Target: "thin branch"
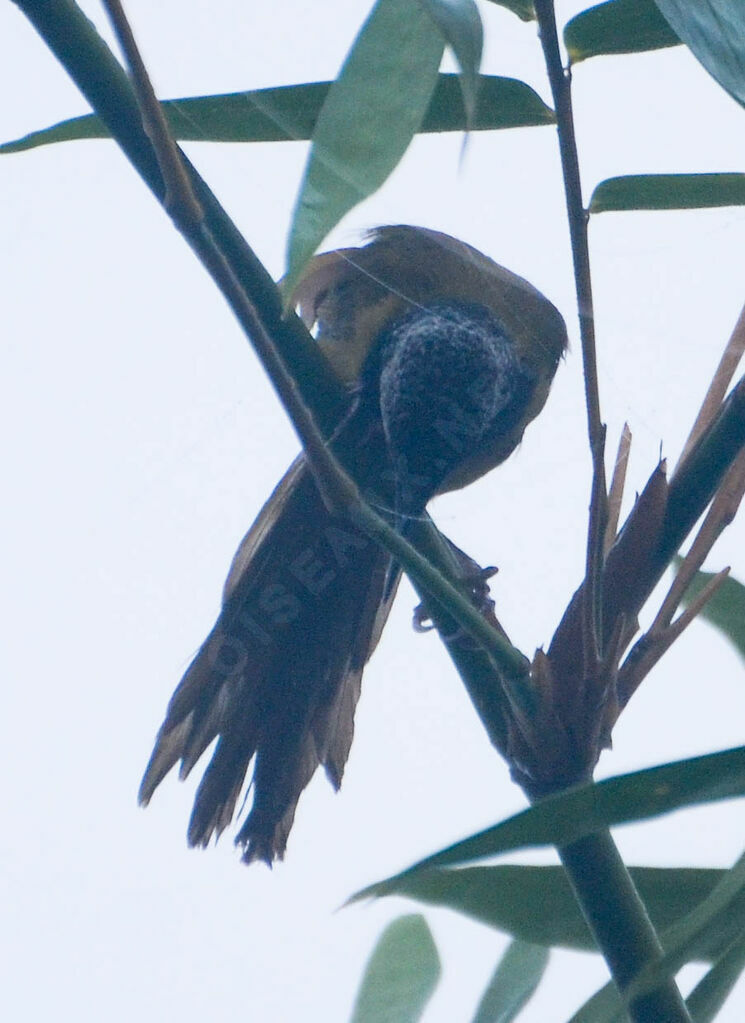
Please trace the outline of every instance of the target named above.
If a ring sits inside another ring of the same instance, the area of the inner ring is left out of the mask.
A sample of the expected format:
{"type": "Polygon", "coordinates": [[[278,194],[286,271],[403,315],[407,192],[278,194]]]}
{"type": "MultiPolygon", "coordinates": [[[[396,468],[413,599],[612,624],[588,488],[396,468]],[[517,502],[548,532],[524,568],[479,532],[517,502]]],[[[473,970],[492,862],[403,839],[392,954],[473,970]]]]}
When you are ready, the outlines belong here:
{"type": "Polygon", "coordinates": [[[645,635],[641,637],[629,655],[634,669],[623,673],[624,693],[633,693],[666,652],[698,615],[728,577],[730,569],[726,568],[715,575],[705,586],[690,605],[667,627],[660,629],[654,624],[645,635]]]}
{"type": "MultiPolygon", "coordinates": [[[[264,365],[274,382],[307,454],[323,499],[330,509],[343,514],[389,551],[418,582],[437,599],[443,602],[457,622],[485,647],[510,679],[528,678],[529,662],[497,629],[493,628],[463,595],[407,541],[364,502],[356,485],[333,456],[300,394],[293,378],[231,267],[205,226],[201,210],[183,170],[179,152],[172,140],[129,25],[119,0],[104,0],[123,46],[132,77],[137,83],[137,95],[146,132],[151,139],[157,140],[156,153],[163,178],[167,183],[166,197],[170,196],[174,221],[230,304],[247,333],[251,336],[264,365]]],[[[520,690],[515,695],[525,699],[520,690]]]]}
{"type": "MultiPolygon", "coordinates": [[[[91,22],[73,0],[14,0],[108,129],[113,139],[160,203],[164,203],[166,189],[152,142],[145,132],[131,80],[91,22]]],[[[197,199],[204,209],[207,227],[260,316],[265,330],[275,342],[300,389],[304,400],[312,409],[325,434],[331,434],[348,405],[348,397],[343,386],[334,376],[314,340],[298,317],[292,313],[286,314],[275,282],[203,179],[180,149],[176,147],[181,161],[188,174],[197,199]]]]}
{"type": "MultiPolygon", "coordinates": [[[[433,621],[464,684],[472,703],[493,746],[507,759],[509,753],[511,728],[508,720],[508,709],[503,685],[495,672],[495,662],[480,643],[475,643],[431,597],[414,582],[421,599],[423,612],[433,621]]],[[[463,573],[463,566],[456,556],[452,545],[440,532],[426,514],[422,518],[413,520],[410,524],[409,529],[417,550],[449,579],[463,573]]],[[[494,628],[501,628],[493,613],[488,616],[494,628]]],[[[534,689],[534,678],[530,679],[530,688],[534,689]]]]}
{"type": "MultiPolygon", "coordinates": [[[[450,582],[410,543],[366,504],[363,500],[359,499],[343,509],[352,522],[388,550],[423,589],[446,607],[449,614],[475,639],[491,654],[497,664],[510,678],[519,681],[528,678],[530,666],[528,659],[507,640],[503,633],[491,625],[466,597],[450,582]]],[[[524,702],[524,695],[521,690],[517,698],[524,702]]]]}
{"type": "Polygon", "coordinates": [[[745,492],[745,450],[739,455],[728,471],[690,548],[680,565],[667,594],[650,629],[652,633],[662,632],[670,623],[695,574],[701,567],[722,532],[731,522],[739,507],[745,492]]]}
{"type": "Polygon", "coordinates": [[[745,305],[737,320],[706,394],[701,407],[682,452],[675,470],[676,471],[715,416],[721,405],[727,390],[742,357],[745,352],[745,305]]]}
{"type": "Polygon", "coordinates": [[[588,430],[593,472],[588,530],[586,562],[586,596],[583,626],[583,634],[586,677],[594,677],[601,658],[603,628],[601,576],[603,563],[603,544],[608,513],[604,462],[605,430],[601,420],[595,337],[594,314],[587,226],[588,216],[583,204],[581,183],[572,109],[570,72],[563,68],[557,32],[553,0],[534,0],[542,47],[556,112],[560,152],[573,260],[583,360],[588,430]]]}
{"type": "MultiPolygon", "coordinates": [[[[745,442],[745,381],[741,381],[732,391],[707,431],[702,435],[668,486],[660,466],[637,502],[609,556],[604,577],[607,641],[613,639],[611,625],[619,614],[631,620],[646,599],[679,546],[719,488],[728,468],[737,460],[745,442]],[[645,541],[652,545],[648,552],[641,551],[645,541]]],[[[609,965],[616,985],[622,993],[633,989],[634,974],[661,964],[661,949],[656,935],[629,880],[624,879],[607,831],[590,836],[592,841],[559,850],[562,860],[590,926],[609,965]]],[[[657,980],[654,988],[630,999],[629,1012],[635,1023],[651,1023],[658,1020],[681,1021],[690,1019],[672,978],[657,980]]],[[[572,657],[582,606],[581,587],[570,605],[548,650],[560,691],[570,690],[575,681],[576,659],[572,657]]],[[[618,673],[617,687],[618,707],[624,707],[634,690],[651,644],[648,640],[637,644],[618,673]]],[[[674,628],[684,627],[689,618],[688,614],[674,628]]]]}
{"type": "MultiPolygon", "coordinates": [[[[720,487],[731,466],[745,457],[745,377],[731,391],[714,421],[699,439],[669,484],[664,519],[658,544],[644,574],[633,581],[635,592],[630,595],[634,606],[640,608],[651,593],[664,571],[692,528],[720,487]]],[[[623,708],[635,691],[638,674],[638,663],[646,654],[648,645],[640,640],[629,654],[619,672],[618,689],[620,703],[623,708]]],[[[626,551],[625,526],[616,545],[620,556],[626,551]]],[[[613,592],[613,579],[608,579],[606,586],[613,592]]],[[[727,496],[728,513],[733,509],[727,496]]],[[[629,522],[633,520],[635,508],[629,517],[629,522]]]]}
{"type": "Polygon", "coordinates": [[[130,70],[130,75],[142,116],[143,126],[153,146],[164,181],[165,189],[164,206],[177,224],[190,221],[200,225],[204,219],[204,212],[196,197],[188,174],[167,124],[163,110],[156,96],[129,23],[119,0],[102,0],[130,70]]]}
{"type": "Polygon", "coordinates": [[[264,366],[273,381],[307,454],[325,503],[331,510],[343,510],[361,501],[357,488],[342,470],[328,448],[311,412],[304,402],[294,379],[241,283],[205,225],[204,213],[196,197],[178,149],[172,137],[120,0],[103,0],[123,50],[135,91],[145,132],[152,141],[165,187],[163,202],[177,227],[194,250],[235,313],[245,331],[252,339],[264,366]]]}
{"type": "Polygon", "coordinates": [[[660,572],[668,564],[699,517],[716,494],[726,474],[737,459],[745,441],[745,376],[732,389],[713,422],[695,444],[670,481],[665,527],[657,557],[660,572]]]}
{"type": "Polygon", "coordinates": [[[624,423],[620,439],[609,492],[608,505],[608,518],[605,531],[604,550],[605,555],[609,551],[616,539],[624,491],[631,446],[632,436],[627,423],[624,423]]]}
{"type": "MultiPolygon", "coordinates": [[[[714,421],[692,450],[670,483],[666,483],[662,465],[656,469],[629,514],[609,555],[604,575],[604,595],[607,611],[606,630],[618,613],[624,613],[629,621],[633,620],[649,597],[676,553],[721,486],[724,478],[745,447],[745,377],[732,390],[714,421]]],[[[584,582],[576,592],[553,636],[548,652],[561,694],[570,691],[575,683],[577,642],[583,598],[584,582]]],[[[623,706],[629,696],[619,676],[619,697],[623,706]]],[[[631,671],[630,654],[622,669],[622,674],[631,671]]]]}

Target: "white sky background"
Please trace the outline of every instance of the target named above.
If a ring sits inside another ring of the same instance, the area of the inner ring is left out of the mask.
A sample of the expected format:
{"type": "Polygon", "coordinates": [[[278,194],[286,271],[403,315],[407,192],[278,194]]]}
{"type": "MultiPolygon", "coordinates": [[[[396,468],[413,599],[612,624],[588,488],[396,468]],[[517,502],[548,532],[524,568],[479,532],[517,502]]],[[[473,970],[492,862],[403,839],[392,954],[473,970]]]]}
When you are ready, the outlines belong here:
{"type": "MultiPolygon", "coordinates": [[[[205,274],[113,143],[76,143],[0,159],[3,239],[0,261],[3,349],[1,421],[5,494],[0,513],[3,578],[2,840],[0,844],[0,981],[9,1018],[99,1020],[303,1019],[345,1023],[367,955],[387,920],[414,907],[401,899],[334,912],[352,891],[525,805],[491,748],[437,638],[411,632],[412,592],[403,586],[396,610],[366,675],[348,771],[338,797],[319,774],[302,798],[284,865],[242,867],[229,835],[206,853],[187,851],[184,834],[198,773],[185,785],[169,777],[146,813],[135,807],[136,789],[170,693],[216,615],[221,585],[236,544],[296,451],[296,440],[248,344],[205,274]]],[[[547,642],[582,569],[589,472],[574,298],[554,130],[549,127],[471,136],[462,166],[457,135],[417,140],[391,182],[344,221],[327,245],[356,243],[362,229],[381,223],[413,222],[457,234],[531,280],[562,307],[574,342],[546,409],[510,462],[470,489],[433,504],[438,524],[481,562],[500,564],[494,591],[505,627],[526,653],[547,642]]],[[[625,419],[635,433],[628,494],[642,486],[661,449],[674,460],[745,295],[745,210],[601,216],[591,223],[602,397],[611,455],[625,419]]],[[[623,172],[742,170],[745,115],[681,48],[648,55],[592,60],[575,71],[575,100],[586,194],[603,177],[623,172]]],[[[268,4],[130,1],[127,6],[160,96],[204,94],[333,77],[369,2],[268,4]]],[[[741,743],[745,714],[742,663],[706,625],[695,625],[633,699],[598,770],[599,777],[741,743]]],[[[307,148],[303,144],[191,146],[187,151],[274,274],[280,275],[288,223],[307,148]]],[[[0,140],[85,112],[85,103],[13,4],[0,4],[0,140]]],[[[659,865],[729,865],[742,849],[741,804],[679,814],[616,834],[629,861],[659,865]]],[[[444,959],[444,977],[425,1023],[468,1019],[504,944],[503,936],[444,911],[425,911],[444,959]]],[[[534,27],[486,3],[486,72],[521,76],[548,98],[534,27]]],[[[528,1023],[564,1020],[606,977],[599,957],[556,953],[541,991],[522,1018],[528,1023]]],[[[712,568],[729,563],[745,579],[742,519],[725,535],[712,568]]],[[[720,1020],[740,1021],[745,1004],[742,984],[720,1020]]],[[[97,3],[84,6],[104,33],[108,31],[97,3]]],[[[582,5],[560,3],[562,23],[582,5]]]]}

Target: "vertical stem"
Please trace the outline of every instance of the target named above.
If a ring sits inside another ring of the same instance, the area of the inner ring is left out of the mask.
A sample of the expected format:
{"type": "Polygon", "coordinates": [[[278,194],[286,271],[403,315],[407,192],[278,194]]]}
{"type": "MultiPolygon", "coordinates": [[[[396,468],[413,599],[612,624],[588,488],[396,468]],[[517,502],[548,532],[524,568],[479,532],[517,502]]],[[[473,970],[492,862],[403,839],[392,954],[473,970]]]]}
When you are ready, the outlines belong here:
{"type": "Polygon", "coordinates": [[[594,324],[594,314],[587,228],[588,217],[583,205],[581,183],[572,109],[571,88],[571,75],[562,65],[557,32],[553,0],[535,0],[535,8],[546,66],[556,111],[560,153],[573,260],[583,361],[589,442],[593,468],[586,564],[586,601],[583,627],[586,677],[593,677],[601,656],[602,636],[601,579],[603,556],[603,539],[607,517],[607,494],[604,464],[605,429],[601,421],[594,324]]]}
{"type": "MultiPolygon", "coordinates": [[[[602,635],[601,583],[603,564],[603,540],[608,513],[604,460],[605,429],[601,420],[587,223],[588,217],[583,202],[571,96],[571,73],[562,66],[553,0],[534,0],[543,52],[556,112],[560,153],[573,260],[583,361],[588,432],[593,472],[587,546],[585,596],[582,626],[585,680],[601,685],[602,635]]],[[[558,850],[559,854],[589,926],[622,995],[642,968],[661,962],[662,948],[643,904],[608,830],[593,834],[558,850]]],[[[632,1000],[627,1008],[634,1023],[690,1023],[690,1017],[673,978],[668,978],[651,991],[632,1000]]]]}
{"type": "MultiPolygon", "coordinates": [[[[622,996],[642,969],[661,963],[663,951],[649,917],[609,831],[603,831],[588,836],[559,849],[559,854],[587,922],[608,965],[619,991],[622,996]]],[[[629,1002],[627,1010],[634,1023],[691,1023],[691,1019],[674,979],[670,976],[651,990],[629,1002]]]]}

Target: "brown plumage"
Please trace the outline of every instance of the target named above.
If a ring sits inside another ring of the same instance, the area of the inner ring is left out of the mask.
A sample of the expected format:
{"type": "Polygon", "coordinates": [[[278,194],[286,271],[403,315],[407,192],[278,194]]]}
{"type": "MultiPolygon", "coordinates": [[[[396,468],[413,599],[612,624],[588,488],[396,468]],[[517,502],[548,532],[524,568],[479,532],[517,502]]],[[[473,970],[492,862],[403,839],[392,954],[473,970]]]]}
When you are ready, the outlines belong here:
{"type": "MultiPolygon", "coordinates": [[[[302,454],[282,479],[239,548],[227,577],[221,614],[172,697],[139,792],[144,804],[177,761],[184,778],[216,737],[218,741],[197,792],[187,837],[191,845],[205,845],[230,824],[252,759],[252,806],[237,835],[245,860],[282,858],[300,794],[320,764],[337,788],[349,753],[362,671],[376,645],[394,598],[398,573],[387,554],[347,522],[328,514],[302,454]]],[[[349,386],[354,401],[334,445],[365,494],[405,529],[406,516],[420,514],[433,494],[463,486],[506,458],[521,439],[525,426],[541,410],[567,339],[563,321],[554,306],[529,284],[463,243],[434,231],[402,226],[379,229],[366,246],[321,255],[312,262],[295,295],[302,317],[317,330],[318,342],[337,376],[349,386]]]]}

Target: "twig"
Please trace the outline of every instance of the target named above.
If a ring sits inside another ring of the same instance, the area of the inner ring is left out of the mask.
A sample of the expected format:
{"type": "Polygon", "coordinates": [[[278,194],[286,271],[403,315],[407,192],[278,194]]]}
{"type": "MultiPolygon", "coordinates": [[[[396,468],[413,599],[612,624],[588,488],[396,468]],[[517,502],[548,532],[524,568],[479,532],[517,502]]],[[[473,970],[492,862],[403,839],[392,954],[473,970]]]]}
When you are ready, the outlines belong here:
{"type": "Polygon", "coordinates": [[[409,543],[364,502],[356,485],[333,456],[310,411],[304,403],[294,380],[232,269],[204,224],[202,212],[183,169],[179,152],[172,139],[122,7],[119,0],[104,0],[124,50],[132,77],[137,83],[137,95],[146,132],[153,141],[157,140],[156,153],[174,221],[230,303],[244,328],[250,335],[280,395],[307,454],[323,499],[330,509],[345,515],[397,558],[406,570],[436,598],[444,603],[457,622],[485,647],[510,679],[527,678],[530,663],[497,629],[493,628],[462,594],[409,543]]]}
{"type": "MultiPolygon", "coordinates": [[[[14,0],[69,75],[159,203],[164,204],[166,189],[152,142],[145,132],[131,80],[93,25],[73,0],[14,0]]],[[[188,174],[195,193],[204,210],[208,229],[258,313],[266,331],[274,341],[297,383],[305,402],[313,411],[325,434],[330,434],[348,407],[348,395],[325,361],[317,344],[299,318],[292,313],[286,314],[275,282],[205,182],[180,149],[176,146],[181,163],[188,174]]]]}
{"type": "Polygon", "coordinates": [[[176,225],[194,250],[230,304],[247,334],[252,338],[263,363],[276,387],[315,472],[322,497],[329,508],[342,510],[361,501],[357,488],[341,469],[329,450],[312,414],[303,401],[294,379],[267,331],[256,309],[205,224],[205,218],[168,127],[120,0],[103,0],[124,53],[140,108],[144,128],[153,145],[166,189],[163,201],[176,225]]]}
{"type": "Polygon", "coordinates": [[[701,408],[688,437],[676,467],[676,471],[715,416],[722,402],[739,363],[745,351],[745,305],[740,313],[703,401],[701,408]]]}
{"type": "Polygon", "coordinates": [[[660,628],[654,624],[638,641],[632,650],[628,662],[631,669],[625,670],[625,664],[621,669],[625,701],[636,691],[641,683],[662,657],[688,626],[698,615],[728,577],[730,569],[726,568],[715,575],[706,585],[691,604],[668,627],[660,628]]]}
{"type": "Polygon", "coordinates": [[[156,96],[127,18],[119,0],[102,0],[130,70],[130,75],[142,116],[143,126],[152,143],[165,184],[164,206],[178,225],[183,221],[201,224],[204,220],[204,212],[196,197],[188,174],[180,157],[179,151],[169,129],[161,106],[156,96]]]}
{"type": "MultiPolygon", "coordinates": [[[[664,520],[658,544],[643,577],[634,580],[633,606],[639,608],[649,596],[676,552],[721,486],[731,466],[745,457],[745,379],[741,379],[731,391],[714,421],[693,448],[669,484],[664,520]]],[[[618,687],[620,706],[624,707],[635,691],[638,674],[638,663],[646,656],[648,644],[640,640],[630,652],[619,672],[618,687]]],[[[625,549],[623,529],[618,546],[625,549]]],[[[728,512],[732,510],[730,495],[726,497],[728,512]]]]}
{"type": "MultiPolygon", "coordinates": [[[[592,461],[592,481],[581,627],[585,679],[599,688],[607,683],[601,675],[604,644],[603,589],[604,540],[607,534],[608,506],[604,462],[605,429],[601,420],[586,212],[584,208],[572,111],[570,74],[562,67],[553,0],[534,0],[535,7],[549,80],[555,105],[575,277],[582,348],[589,443],[592,461]]],[[[579,902],[619,989],[622,993],[642,966],[659,962],[662,952],[656,933],[607,829],[559,851],[579,902]]],[[[673,979],[665,978],[649,994],[629,1007],[635,1023],[649,1023],[653,1020],[682,1021],[691,1019],[673,979]]],[[[621,634],[611,627],[609,639],[621,634]]]]}
{"type": "Polygon", "coordinates": [[[411,544],[366,504],[359,497],[356,502],[343,509],[352,522],[388,550],[424,590],[445,606],[454,619],[494,657],[495,661],[510,679],[523,680],[528,677],[530,666],[528,659],[510,643],[500,631],[489,624],[479,611],[411,544]]]}
{"type": "Polygon", "coordinates": [[[738,456],[728,471],[690,548],[680,565],[667,594],[650,629],[652,633],[662,632],[670,623],[694,575],[701,567],[722,532],[731,522],[735,515],[745,493],[745,450],[738,456]]]}
{"type": "Polygon", "coordinates": [[[656,641],[662,641],[662,649],[655,661],[660,657],[685,630],[688,626],[698,615],[715,594],[730,574],[730,568],[726,567],[714,575],[687,608],[668,626],[655,635],[654,624],[649,631],[656,641]]]}
{"type": "Polygon", "coordinates": [[[693,447],[670,481],[665,527],[657,555],[658,566],[661,572],[670,561],[699,517],[716,494],[726,474],[737,459],[745,443],[745,376],[733,387],[714,420],[693,447]]]}
{"type": "Polygon", "coordinates": [[[602,590],[603,542],[608,512],[604,462],[605,430],[601,420],[595,337],[592,286],[587,229],[587,213],[583,205],[580,173],[572,110],[571,74],[563,68],[558,39],[553,0],[535,0],[535,8],[546,66],[556,111],[560,153],[573,260],[583,360],[588,432],[593,471],[588,529],[586,564],[586,595],[583,625],[583,636],[586,677],[595,677],[601,657],[602,645],[602,590]]]}

